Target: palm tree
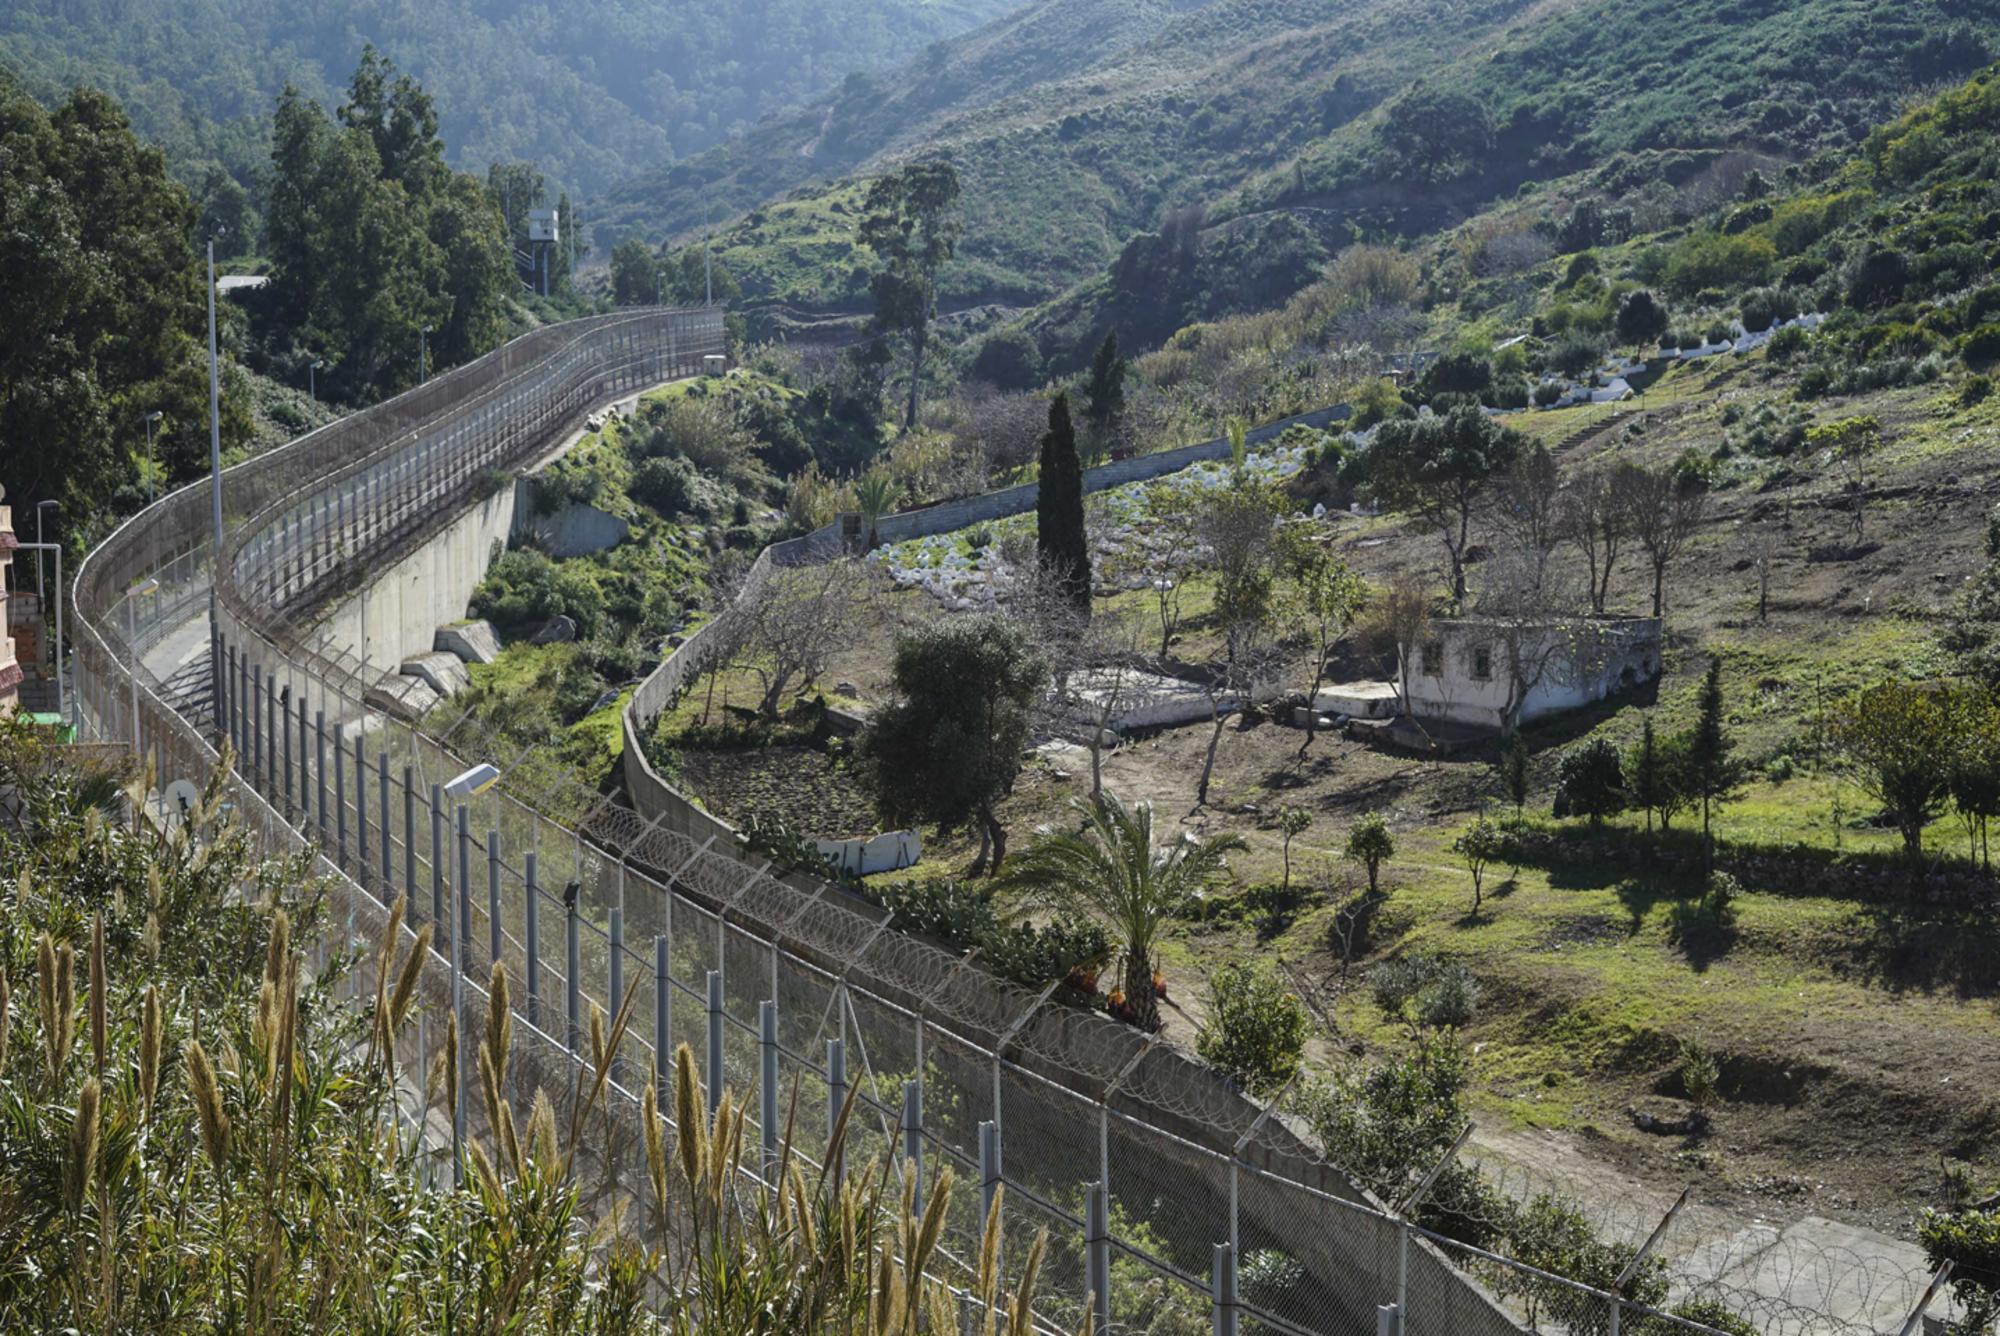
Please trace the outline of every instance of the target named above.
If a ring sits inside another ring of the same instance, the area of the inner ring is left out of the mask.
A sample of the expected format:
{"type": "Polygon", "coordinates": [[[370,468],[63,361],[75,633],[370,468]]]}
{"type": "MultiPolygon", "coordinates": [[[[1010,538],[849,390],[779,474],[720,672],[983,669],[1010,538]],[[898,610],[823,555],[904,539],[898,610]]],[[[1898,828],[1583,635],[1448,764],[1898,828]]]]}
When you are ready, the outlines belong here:
{"type": "Polygon", "coordinates": [[[1124,992],[1135,1022],[1149,1031],[1159,1023],[1153,985],[1155,941],[1170,917],[1198,898],[1207,880],[1226,869],[1225,854],[1248,846],[1235,834],[1201,842],[1188,835],[1165,847],[1154,844],[1153,805],[1144,801],[1129,808],[1108,790],[1092,802],[1072,800],[1071,807],[1084,817],[1082,830],[1065,832],[1043,826],[1030,846],[1018,855],[1000,886],[1026,892],[1038,900],[1067,909],[1086,909],[1108,920],[1124,942],[1124,992]]]}
{"type": "Polygon", "coordinates": [[[856,482],[855,493],[856,503],[862,522],[864,548],[872,549],[876,540],[876,529],[881,519],[893,509],[900,497],[900,486],[894,481],[881,473],[869,473],[856,482]]]}

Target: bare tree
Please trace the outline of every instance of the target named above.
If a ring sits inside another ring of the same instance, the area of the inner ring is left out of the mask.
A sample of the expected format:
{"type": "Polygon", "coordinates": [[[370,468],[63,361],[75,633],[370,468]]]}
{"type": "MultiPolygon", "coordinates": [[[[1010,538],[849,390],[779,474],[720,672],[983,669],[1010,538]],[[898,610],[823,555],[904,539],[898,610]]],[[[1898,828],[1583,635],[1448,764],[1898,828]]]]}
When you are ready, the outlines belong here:
{"type": "Polygon", "coordinates": [[[1396,577],[1382,601],[1376,623],[1380,633],[1388,640],[1398,657],[1398,694],[1404,716],[1410,715],[1409,678],[1412,666],[1428,638],[1432,617],[1433,594],[1416,576],[1406,573],[1396,577]]]}
{"type": "Polygon", "coordinates": [[[1767,621],[1770,587],[1778,549],[1777,535],[1771,528],[1761,526],[1744,530],[1738,538],[1745,560],[1757,578],[1757,616],[1760,623],[1767,621]]]}
{"type": "Polygon", "coordinates": [[[1316,735],[1318,689],[1325,677],[1327,660],[1335,647],[1345,636],[1365,599],[1365,586],[1342,559],[1325,547],[1311,544],[1295,563],[1285,605],[1289,621],[1306,632],[1311,660],[1312,676],[1307,699],[1305,738],[1297,754],[1302,761],[1316,735]]]}
{"type": "Polygon", "coordinates": [[[850,638],[857,604],[865,593],[865,576],[860,567],[844,560],[813,566],[776,570],[743,606],[742,662],[758,675],[764,689],[758,710],[767,717],[774,717],[788,690],[808,691],[826,669],[834,653],[850,638]]]}
{"type": "Polygon", "coordinates": [[[1504,673],[1508,692],[1501,714],[1502,735],[1513,735],[1529,696],[1546,682],[1578,682],[1592,675],[1602,662],[1605,640],[1602,623],[1585,616],[1582,589],[1548,569],[1545,558],[1528,547],[1506,546],[1485,565],[1477,608],[1479,625],[1488,637],[1484,645],[1490,672],[1504,673]]]}
{"type": "Polygon", "coordinates": [[[1158,483],[1146,490],[1146,507],[1150,522],[1146,533],[1107,559],[1107,574],[1114,578],[1129,573],[1144,580],[1153,597],[1160,631],[1159,657],[1163,660],[1170,656],[1173,636],[1180,626],[1186,578],[1201,557],[1198,502],[1188,490],[1158,483]]]}
{"type": "Polygon", "coordinates": [[[1613,469],[1601,466],[1582,471],[1560,490],[1559,513],[1562,535],[1583,553],[1589,573],[1588,596],[1592,613],[1603,615],[1620,548],[1630,536],[1629,515],[1620,502],[1613,469]]]}
{"type": "Polygon", "coordinates": [[[1517,574],[1538,591],[1549,582],[1550,564],[1555,551],[1565,537],[1558,465],[1545,446],[1538,443],[1522,452],[1495,483],[1489,505],[1489,522],[1507,548],[1511,550],[1519,567],[1517,574]]]}
{"type": "Polygon", "coordinates": [[[1622,464],[1614,474],[1614,489],[1626,515],[1629,531],[1647,557],[1653,573],[1653,617],[1663,617],[1666,571],[1684,550],[1706,514],[1707,490],[1698,480],[1684,476],[1670,464],[1653,470],[1634,464],[1622,464]]]}
{"type": "Polygon", "coordinates": [[[1198,531],[1210,555],[1215,579],[1214,613],[1223,631],[1225,652],[1222,664],[1211,674],[1207,692],[1211,710],[1212,731],[1198,787],[1198,801],[1205,804],[1227,703],[1247,704],[1253,691],[1269,678],[1276,665],[1279,649],[1268,639],[1277,613],[1277,576],[1291,544],[1279,521],[1290,505],[1277,487],[1240,473],[1229,485],[1208,494],[1199,509],[1198,531]]]}

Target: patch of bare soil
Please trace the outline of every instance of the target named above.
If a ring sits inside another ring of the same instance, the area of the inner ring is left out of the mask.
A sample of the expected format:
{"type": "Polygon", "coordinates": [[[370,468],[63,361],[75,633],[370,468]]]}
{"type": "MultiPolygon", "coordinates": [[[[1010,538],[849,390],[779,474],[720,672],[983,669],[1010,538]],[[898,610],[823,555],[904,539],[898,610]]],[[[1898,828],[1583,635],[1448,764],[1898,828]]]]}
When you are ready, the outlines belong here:
{"type": "Polygon", "coordinates": [[[820,839],[844,839],[872,835],[880,829],[870,795],[843,760],[811,747],[783,745],[732,750],[682,752],[682,773],[689,787],[712,812],[742,829],[754,817],[767,820],[778,816],[794,829],[820,839]]]}

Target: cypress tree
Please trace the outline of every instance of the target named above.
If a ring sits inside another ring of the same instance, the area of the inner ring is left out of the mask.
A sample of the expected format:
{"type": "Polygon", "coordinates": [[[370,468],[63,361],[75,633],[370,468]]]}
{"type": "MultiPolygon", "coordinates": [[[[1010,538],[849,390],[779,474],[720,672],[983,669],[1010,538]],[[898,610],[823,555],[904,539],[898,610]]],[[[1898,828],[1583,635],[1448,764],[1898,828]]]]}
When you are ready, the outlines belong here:
{"type": "Polygon", "coordinates": [[[1056,573],[1079,606],[1088,609],[1091,590],[1091,571],[1085,530],[1081,468],[1067,394],[1058,394],[1050,405],[1048,429],[1041,441],[1039,486],[1037,503],[1038,555],[1041,564],[1056,573]]]}
{"type": "Polygon", "coordinates": [[[1634,805],[1645,811],[1648,834],[1652,831],[1654,812],[1663,806],[1666,778],[1652,720],[1649,716],[1644,720],[1641,741],[1626,762],[1626,784],[1634,805]]]}
{"type": "Polygon", "coordinates": [[[1507,795],[1515,807],[1517,817],[1521,817],[1529,791],[1530,769],[1530,757],[1524,740],[1517,730],[1509,739],[1503,752],[1501,763],[1502,778],[1507,795]]]}
{"type": "Polygon", "coordinates": [[[1743,764],[1732,755],[1735,745],[1725,729],[1720,658],[1712,658],[1699,696],[1697,721],[1686,737],[1686,771],[1691,794],[1701,802],[1706,858],[1712,869],[1713,853],[1711,822],[1713,808],[1733,796],[1742,781],[1743,764]]]}
{"type": "Polygon", "coordinates": [[[1101,447],[1111,436],[1125,412],[1125,391],[1126,363],[1120,355],[1116,330],[1112,329],[1105,337],[1094,356],[1087,387],[1087,403],[1085,415],[1094,446],[1101,447]]]}

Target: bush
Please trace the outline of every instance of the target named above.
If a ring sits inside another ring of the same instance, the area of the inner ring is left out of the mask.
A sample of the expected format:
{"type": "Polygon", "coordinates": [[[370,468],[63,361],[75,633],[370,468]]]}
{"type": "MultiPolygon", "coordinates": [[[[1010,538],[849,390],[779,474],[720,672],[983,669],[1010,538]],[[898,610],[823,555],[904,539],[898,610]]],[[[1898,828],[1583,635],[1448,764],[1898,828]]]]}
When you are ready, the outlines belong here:
{"type": "Polygon", "coordinates": [[[1697,1040],[1682,1040],[1675,1071],[1685,1098],[1698,1110],[1707,1110],[1718,1098],[1720,1075],[1719,1066],[1712,1052],[1697,1040]]]}
{"type": "Polygon", "coordinates": [[[1969,376],[1961,385],[1958,397],[1960,406],[1970,408],[1984,402],[1992,395],[1993,383],[1990,377],[1982,374],[1969,376]]]}
{"type": "Polygon", "coordinates": [[[469,607],[473,616],[490,620],[506,636],[528,635],[555,616],[566,615],[576,623],[579,638],[588,638],[596,633],[604,611],[603,597],[596,584],[582,569],[559,564],[539,552],[520,550],[502,553],[474,592],[469,607]]]}
{"type": "Polygon", "coordinates": [[[971,364],[970,373],[973,378],[985,381],[1004,391],[1027,391],[1041,386],[1045,373],[1042,355],[1033,338],[1021,329],[1003,329],[989,336],[981,345],[971,364]]]}
{"type": "Polygon", "coordinates": [[[1765,331],[1782,321],[1791,319],[1800,314],[1796,295],[1784,288],[1758,288],[1746,294],[1741,304],[1739,313],[1741,322],[1746,331],[1754,333],[1765,331]]]}
{"type": "Polygon", "coordinates": [[[1572,332],[1561,339],[1548,351],[1546,362],[1548,367],[1568,377],[1577,378],[1596,368],[1603,358],[1604,346],[1602,338],[1586,333],[1572,332]]]}
{"type": "Polygon", "coordinates": [[[1808,347],[1811,338],[1802,326],[1792,325],[1778,331],[1767,344],[1767,356],[1773,361],[1788,361],[1796,357],[1808,347]]]}
{"type": "Polygon", "coordinates": [[[1210,976],[1211,1000],[1210,1022],[1196,1039],[1199,1055],[1253,1093],[1268,1094],[1289,1082],[1298,1070],[1308,1030],[1306,1010],[1268,962],[1260,959],[1245,963],[1227,963],[1210,976]]]}
{"type": "Polygon", "coordinates": [[[699,498],[700,475],[687,460],[677,457],[653,457],[642,460],[635,468],[628,491],[634,499],[667,517],[688,514],[706,517],[709,511],[699,498]]]}
{"type": "Polygon", "coordinates": [[[1973,1333],[1989,1331],[2000,1314],[2000,1210],[1971,1210],[1948,1213],[1926,1208],[1920,1218],[1919,1237],[1931,1269],[1950,1261],[1956,1265],[1950,1289],[1965,1309],[1959,1330],[1973,1333]]]}
{"type": "Polygon", "coordinates": [[[1767,237],[1752,233],[1730,235],[1709,233],[1689,236],[1674,249],[1667,266],[1667,282],[1675,291],[1691,296],[1707,288],[1736,289],[1762,281],[1776,258],[1775,246],[1767,237]]]}
{"type": "Polygon", "coordinates": [[[1587,817],[1594,823],[1624,810],[1627,802],[1622,761],[1617,747],[1606,738],[1593,738],[1563,754],[1558,769],[1558,796],[1568,814],[1587,817]]]}
{"type": "Polygon", "coordinates": [[[1960,345],[1960,355],[1969,367],[1982,370],[2000,360],[2000,323],[1989,323],[1965,336],[1960,345]]]}
{"type": "Polygon", "coordinates": [[[1476,977],[1459,961],[1427,955],[1414,955],[1402,960],[1385,963],[1371,972],[1369,980],[1374,1001],[1383,1014],[1426,1030],[1463,1028],[1475,1018],[1482,993],[1476,977]]]}

